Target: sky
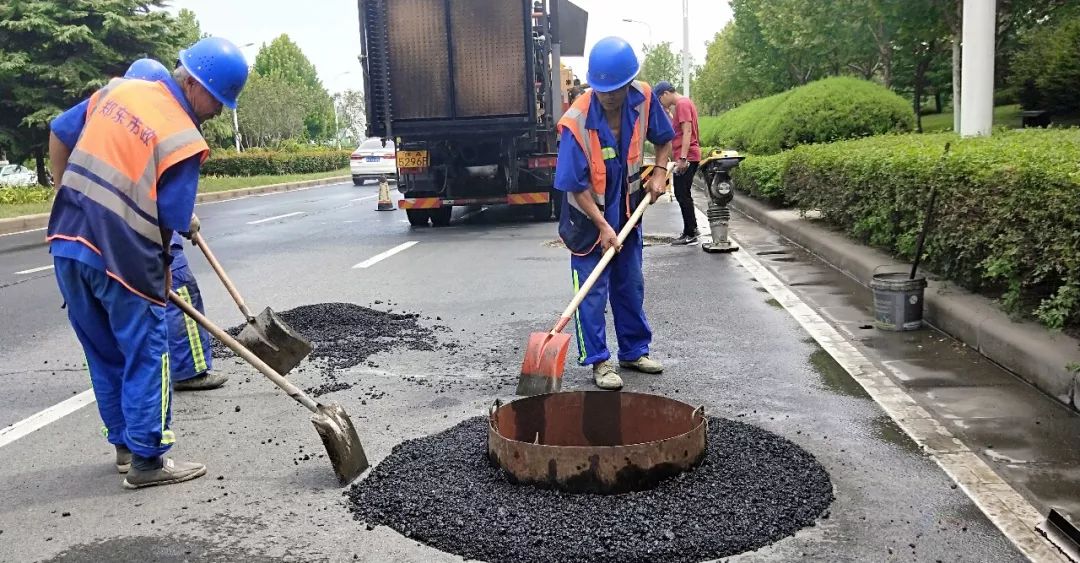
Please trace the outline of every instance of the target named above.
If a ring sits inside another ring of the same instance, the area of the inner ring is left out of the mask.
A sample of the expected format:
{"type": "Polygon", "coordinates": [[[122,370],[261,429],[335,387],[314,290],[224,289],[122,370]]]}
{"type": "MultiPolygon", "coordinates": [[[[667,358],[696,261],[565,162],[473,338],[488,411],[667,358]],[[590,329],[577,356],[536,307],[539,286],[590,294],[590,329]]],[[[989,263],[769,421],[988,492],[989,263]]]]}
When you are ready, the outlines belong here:
{"type": "MultiPolygon", "coordinates": [[[[226,38],[241,46],[244,54],[252,63],[260,45],[286,32],[300,47],[315,66],[324,85],[331,93],[362,87],[360,65],[357,59],[360,49],[356,0],[310,0],[304,3],[286,0],[173,0],[170,11],[188,8],[195,13],[204,32],[226,38]]],[[[571,0],[589,13],[589,25],[586,43],[586,51],[598,40],[609,35],[621,35],[639,50],[643,43],[672,42],[674,50],[681,50],[682,38],[681,2],[677,0],[571,0]],[[623,22],[623,18],[643,21],[649,24],[623,22]]],[[[731,9],[725,0],[689,0],[690,50],[697,64],[704,62],[706,44],[731,18],[731,9]]],[[[585,75],[586,61],[580,57],[563,59],[582,79],[585,75]]]]}

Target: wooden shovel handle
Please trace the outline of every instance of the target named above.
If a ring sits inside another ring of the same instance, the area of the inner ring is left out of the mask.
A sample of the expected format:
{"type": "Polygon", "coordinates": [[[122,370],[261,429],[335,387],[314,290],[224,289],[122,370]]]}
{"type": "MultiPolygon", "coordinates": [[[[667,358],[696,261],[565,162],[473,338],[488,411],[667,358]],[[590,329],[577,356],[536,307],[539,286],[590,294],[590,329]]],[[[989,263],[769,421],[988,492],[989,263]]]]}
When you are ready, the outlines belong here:
{"type": "Polygon", "coordinates": [[[170,300],[188,316],[268,378],[295,400],[315,413],[319,412],[318,404],[306,394],[285,378],[279,374],[256,355],[226,332],[213,323],[195,308],[174,292],[170,291],[169,296],[170,300]]]}
{"type": "Polygon", "coordinates": [[[199,247],[209,263],[214,270],[248,322],[252,321],[254,317],[237,289],[205,241],[197,231],[191,235],[191,239],[194,244],[199,247]]]}
{"type": "MultiPolygon", "coordinates": [[[[587,294],[616,254],[616,246],[612,246],[604,254],[568,305],[561,316],[559,321],[553,329],[550,334],[560,333],[564,328],[587,294]]],[[[617,235],[618,246],[622,245],[632,230],[637,224],[647,208],[652,204],[651,195],[646,192],[642,201],[617,235]]]]}

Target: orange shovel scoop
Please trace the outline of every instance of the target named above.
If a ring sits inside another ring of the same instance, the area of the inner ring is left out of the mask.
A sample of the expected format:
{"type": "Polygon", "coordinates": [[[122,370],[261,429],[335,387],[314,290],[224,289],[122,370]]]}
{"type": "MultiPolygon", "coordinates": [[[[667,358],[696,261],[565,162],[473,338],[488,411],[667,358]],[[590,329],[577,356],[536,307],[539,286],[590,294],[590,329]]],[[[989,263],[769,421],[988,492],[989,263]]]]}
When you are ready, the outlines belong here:
{"type": "MultiPolygon", "coordinates": [[[[613,246],[606,251],[594,269],[575,295],[555,326],[550,332],[535,332],[530,335],[527,345],[516,394],[520,396],[529,396],[560,391],[566,358],[571,340],[570,336],[562,332],[587,294],[615,255],[617,247],[613,246]]],[[[651,198],[646,195],[618,234],[618,246],[622,245],[651,202],[651,198]]]]}

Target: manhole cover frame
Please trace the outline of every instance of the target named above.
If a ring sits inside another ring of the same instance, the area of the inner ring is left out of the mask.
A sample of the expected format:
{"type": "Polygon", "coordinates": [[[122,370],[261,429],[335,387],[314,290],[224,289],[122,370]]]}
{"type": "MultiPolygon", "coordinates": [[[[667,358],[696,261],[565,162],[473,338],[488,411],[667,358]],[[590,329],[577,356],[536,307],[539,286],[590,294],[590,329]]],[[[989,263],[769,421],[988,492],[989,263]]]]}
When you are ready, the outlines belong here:
{"type": "Polygon", "coordinates": [[[496,401],[488,412],[488,458],[494,464],[502,468],[511,480],[518,483],[556,488],[570,492],[613,494],[649,489],[661,481],[697,466],[705,458],[707,422],[703,405],[698,407],[667,397],[643,393],[599,391],[574,391],[521,398],[506,404],[496,401]],[[567,412],[571,412],[580,427],[579,440],[593,434],[594,441],[617,443],[598,445],[546,445],[542,432],[531,432],[538,426],[545,428],[547,419],[562,419],[563,432],[567,427],[567,412]],[[586,428],[586,417],[616,416],[619,424],[608,424],[606,429],[586,428]],[[522,419],[535,426],[531,429],[518,429],[516,423],[522,419]],[[643,429],[640,420],[660,422],[659,426],[643,429]],[[507,432],[517,431],[518,436],[506,436],[499,432],[500,422],[507,432]],[[634,435],[650,435],[651,440],[633,441],[634,435]],[[624,424],[622,413],[633,415],[624,424]],[[523,433],[533,434],[533,440],[524,439],[523,433]],[[622,443],[627,434],[634,443],[622,443]]]}

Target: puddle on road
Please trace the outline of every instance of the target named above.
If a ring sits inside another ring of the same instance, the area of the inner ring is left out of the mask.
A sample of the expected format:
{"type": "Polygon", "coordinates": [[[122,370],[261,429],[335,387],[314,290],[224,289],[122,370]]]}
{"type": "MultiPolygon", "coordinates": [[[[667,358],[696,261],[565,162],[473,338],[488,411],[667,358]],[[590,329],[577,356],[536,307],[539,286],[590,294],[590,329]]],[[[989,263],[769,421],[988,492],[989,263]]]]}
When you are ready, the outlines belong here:
{"type": "Polygon", "coordinates": [[[812,367],[819,375],[824,386],[831,391],[839,395],[869,399],[870,397],[862,387],[847,373],[845,369],[836,362],[829,353],[817,346],[817,350],[810,354],[809,360],[812,367]]]}
{"type": "Polygon", "coordinates": [[[882,415],[872,419],[872,425],[875,437],[883,441],[894,445],[906,451],[913,453],[921,453],[921,449],[888,415],[882,415]]]}
{"type": "Polygon", "coordinates": [[[168,533],[163,535],[154,537],[140,536],[111,538],[92,543],[72,546],[51,559],[46,563],[87,563],[101,561],[140,561],[170,563],[184,563],[192,561],[219,562],[241,561],[257,563],[281,561],[301,561],[298,557],[269,557],[240,548],[230,547],[204,541],[190,537],[178,536],[168,533]]]}

